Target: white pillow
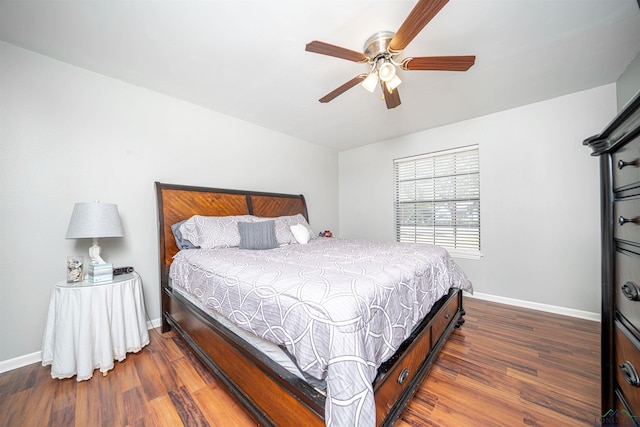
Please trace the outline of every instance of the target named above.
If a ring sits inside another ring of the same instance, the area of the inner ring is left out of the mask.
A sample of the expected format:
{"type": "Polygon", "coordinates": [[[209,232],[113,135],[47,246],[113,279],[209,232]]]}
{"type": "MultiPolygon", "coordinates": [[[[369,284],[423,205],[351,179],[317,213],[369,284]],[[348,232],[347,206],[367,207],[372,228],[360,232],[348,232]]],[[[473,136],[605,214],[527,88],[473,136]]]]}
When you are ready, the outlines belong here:
{"type": "Polygon", "coordinates": [[[313,235],[313,231],[307,222],[304,216],[300,214],[291,216],[284,216],[276,217],[275,220],[276,237],[280,245],[294,244],[298,243],[292,232],[290,227],[301,223],[309,232],[312,237],[313,235]]]}
{"type": "Polygon", "coordinates": [[[302,224],[300,223],[290,227],[292,233],[297,242],[301,244],[307,244],[311,237],[309,230],[302,224]]]}

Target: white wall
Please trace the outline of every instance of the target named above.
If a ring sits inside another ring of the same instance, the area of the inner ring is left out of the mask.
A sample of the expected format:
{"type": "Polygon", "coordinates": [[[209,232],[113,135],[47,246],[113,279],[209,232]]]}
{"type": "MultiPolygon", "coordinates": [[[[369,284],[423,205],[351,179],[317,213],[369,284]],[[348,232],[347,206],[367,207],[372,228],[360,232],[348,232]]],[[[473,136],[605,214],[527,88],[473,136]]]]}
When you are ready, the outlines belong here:
{"type": "Polygon", "coordinates": [[[507,298],[595,313],[600,311],[600,279],[599,168],[597,159],[590,156],[590,150],[581,145],[583,139],[600,132],[616,113],[615,84],[586,91],[346,151],[339,154],[339,182],[340,238],[367,238],[390,241],[394,240],[392,170],[393,159],[438,150],[478,143],[480,148],[481,186],[481,251],[484,256],[479,260],[457,259],[473,282],[476,292],[507,298]]]}
{"type": "Polygon", "coordinates": [[[154,181],[225,188],[304,194],[308,203],[311,225],[316,229],[338,230],[337,183],[337,152],[283,135],[33,53],[2,42],[0,46],[0,362],[39,351],[52,286],[64,277],[66,255],[88,255],[89,240],[64,240],[74,202],[99,200],[118,204],[126,234],[123,239],[102,239],[103,258],[117,265],[133,265],[143,278],[147,308],[151,319],[159,319],[159,287],[156,203],[154,181]]]}

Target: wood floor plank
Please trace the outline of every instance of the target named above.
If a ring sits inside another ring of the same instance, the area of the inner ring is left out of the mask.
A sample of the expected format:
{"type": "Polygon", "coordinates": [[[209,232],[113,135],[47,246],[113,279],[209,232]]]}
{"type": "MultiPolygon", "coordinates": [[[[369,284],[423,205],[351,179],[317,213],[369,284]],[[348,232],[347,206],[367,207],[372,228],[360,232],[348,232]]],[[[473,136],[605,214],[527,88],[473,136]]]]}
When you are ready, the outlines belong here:
{"type": "MultiPolygon", "coordinates": [[[[133,361],[139,378],[146,396],[147,400],[151,401],[158,397],[167,396],[168,391],[162,378],[162,374],[158,369],[152,356],[153,348],[150,346],[141,351],[138,357],[129,360],[125,360],[125,362],[133,361]]],[[[151,341],[152,345],[155,341],[151,341]]]]}
{"type": "MultiPolygon", "coordinates": [[[[20,426],[24,425],[24,414],[28,409],[31,391],[29,390],[20,390],[15,393],[11,393],[5,396],[0,407],[1,412],[3,415],[3,422],[6,422],[6,426],[20,426]]],[[[47,419],[49,418],[49,414],[47,414],[47,419]]]]}
{"type": "Polygon", "coordinates": [[[194,367],[195,363],[184,357],[173,360],[172,365],[177,375],[180,379],[180,382],[188,389],[191,394],[208,385],[205,382],[194,367]]]}
{"type": "Polygon", "coordinates": [[[123,393],[123,408],[129,425],[139,425],[140,421],[146,417],[150,411],[145,398],[144,393],[141,387],[136,387],[128,390],[123,393]]]}
{"type": "Polygon", "coordinates": [[[75,425],[75,407],[71,406],[68,406],[52,412],[49,421],[49,427],[62,426],[68,426],[75,425]]]}
{"type": "MultiPolygon", "coordinates": [[[[100,409],[100,384],[101,376],[95,376],[90,380],[81,382],[77,384],[76,393],[76,401],[75,426],[102,426],[102,415],[100,409]]],[[[65,381],[75,381],[75,379],[62,380],[65,381]]],[[[55,383],[57,380],[50,380],[55,383]]]]}
{"type": "Polygon", "coordinates": [[[119,391],[119,386],[120,376],[110,375],[105,376],[101,376],[99,383],[99,400],[102,423],[103,427],[125,427],[128,423],[126,413],[123,409],[124,407],[123,395],[119,391]]]}
{"type": "MultiPolygon", "coordinates": [[[[465,298],[466,322],[460,330],[455,330],[425,379],[395,425],[399,427],[534,426],[592,426],[599,415],[600,388],[599,323],[469,298],[465,298]]],[[[174,427],[178,426],[253,427],[257,424],[174,332],[162,334],[153,329],[150,334],[151,344],[136,354],[131,354],[104,377],[97,372],[91,380],[78,383],[75,379],[55,380],[50,377],[50,368],[35,364],[0,374],[0,427],[78,426],[174,427]]]]}
{"type": "MultiPolygon", "coordinates": [[[[116,363],[116,366],[113,368],[122,372],[118,372],[121,379],[118,383],[119,392],[122,393],[127,392],[127,391],[141,386],[140,378],[136,369],[136,364],[131,361],[136,358],[143,356],[140,353],[136,353],[127,355],[127,359],[130,359],[130,363],[116,363]]],[[[109,374],[114,373],[111,370],[109,374]]]]}
{"type": "Polygon", "coordinates": [[[43,369],[39,366],[39,368],[29,396],[29,402],[33,402],[34,396],[37,396],[34,404],[29,404],[23,414],[23,425],[27,426],[32,425],[36,425],[41,420],[46,420],[50,418],[54,399],[56,398],[55,394],[45,393],[51,383],[51,378],[47,369],[43,369]]]}
{"type": "Polygon", "coordinates": [[[238,402],[227,393],[226,390],[213,383],[206,388],[199,390],[193,394],[194,399],[211,426],[219,427],[234,426],[243,426],[250,427],[256,425],[247,413],[241,407],[238,402]]]}
{"type": "Polygon", "coordinates": [[[169,392],[169,396],[180,418],[185,426],[196,427],[209,427],[209,424],[189,392],[186,387],[181,387],[176,390],[169,392]]]}
{"type": "Polygon", "coordinates": [[[71,410],[75,413],[76,391],[77,388],[74,379],[67,379],[69,380],[59,381],[56,388],[56,393],[54,394],[53,403],[51,410],[54,412],[63,411],[67,408],[71,408],[71,410]]]}
{"type": "Polygon", "coordinates": [[[182,421],[168,394],[153,399],[150,403],[151,413],[149,414],[157,427],[170,427],[183,426],[182,421]]]}

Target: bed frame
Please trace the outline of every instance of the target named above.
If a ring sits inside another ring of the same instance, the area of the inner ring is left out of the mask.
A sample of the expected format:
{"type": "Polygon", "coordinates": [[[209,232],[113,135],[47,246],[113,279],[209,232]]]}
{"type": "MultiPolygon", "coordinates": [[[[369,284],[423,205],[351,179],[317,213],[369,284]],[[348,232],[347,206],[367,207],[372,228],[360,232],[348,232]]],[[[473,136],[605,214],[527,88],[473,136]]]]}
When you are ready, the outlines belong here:
{"type": "MultiPolygon", "coordinates": [[[[267,426],[301,425],[308,426],[323,426],[325,397],[309,384],[284,369],[172,289],[168,280],[169,266],[178,250],[171,231],[171,225],[195,215],[216,216],[249,214],[266,217],[301,214],[308,218],[306,203],[303,195],[294,195],[176,185],[156,182],[159,234],[159,250],[162,308],[162,331],[166,332],[173,328],[247,410],[258,423],[267,426]]],[[[412,396],[454,328],[460,327],[464,322],[463,316],[462,291],[453,288],[447,296],[443,297],[393,356],[379,368],[373,387],[375,396],[377,426],[391,426],[412,396]]]]}

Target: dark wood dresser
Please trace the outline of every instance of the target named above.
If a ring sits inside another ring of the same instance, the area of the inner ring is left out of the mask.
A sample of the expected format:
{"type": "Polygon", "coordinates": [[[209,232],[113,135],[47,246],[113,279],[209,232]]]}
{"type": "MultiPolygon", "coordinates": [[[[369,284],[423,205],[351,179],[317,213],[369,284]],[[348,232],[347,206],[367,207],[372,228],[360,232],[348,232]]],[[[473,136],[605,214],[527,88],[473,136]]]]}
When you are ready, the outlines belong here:
{"type": "Polygon", "coordinates": [[[585,140],[584,144],[593,150],[592,155],[599,157],[600,165],[602,246],[602,331],[601,341],[602,383],[602,414],[609,414],[628,425],[633,425],[633,420],[640,421],[640,208],[640,92],[625,107],[601,133],[585,140]]]}

